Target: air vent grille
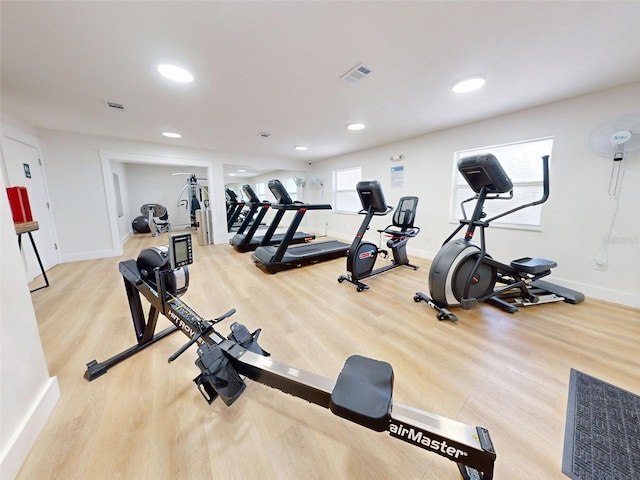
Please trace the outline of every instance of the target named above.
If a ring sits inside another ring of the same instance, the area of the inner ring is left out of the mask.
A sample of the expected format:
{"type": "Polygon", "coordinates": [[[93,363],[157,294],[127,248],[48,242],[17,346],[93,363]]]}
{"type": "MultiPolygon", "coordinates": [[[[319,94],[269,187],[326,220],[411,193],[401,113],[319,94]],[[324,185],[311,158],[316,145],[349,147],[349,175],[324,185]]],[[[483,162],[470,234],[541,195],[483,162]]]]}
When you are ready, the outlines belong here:
{"type": "Polygon", "coordinates": [[[122,111],[126,110],[125,106],[122,104],[115,102],[106,101],[106,106],[112,109],[118,110],[122,110],[122,111]]]}
{"type": "Polygon", "coordinates": [[[372,71],[370,68],[363,64],[360,64],[342,76],[341,78],[345,80],[350,83],[354,83],[360,80],[369,75],[372,71]]]}
{"type": "Polygon", "coordinates": [[[271,135],[271,133],[263,132],[259,132],[257,136],[263,138],[269,138],[271,135]]]}

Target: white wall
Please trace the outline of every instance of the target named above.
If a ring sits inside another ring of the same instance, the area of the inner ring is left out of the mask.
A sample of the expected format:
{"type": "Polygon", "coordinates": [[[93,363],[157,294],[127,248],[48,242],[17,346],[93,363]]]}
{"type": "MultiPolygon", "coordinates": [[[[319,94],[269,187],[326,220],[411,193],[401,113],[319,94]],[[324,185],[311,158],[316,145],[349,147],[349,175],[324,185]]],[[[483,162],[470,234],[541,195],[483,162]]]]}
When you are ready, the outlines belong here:
{"type": "MultiPolygon", "coordinates": [[[[47,179],[56,223],[61,258],[62,262],[118,255],[122,245],[114,245],[114,241],[120,243],[123,237],[120,230],[118,222],[112,229],[110,222],[110,199],[113,195],[111,191],[106,191],[101,152],[117,152],[123,154],[114,161],[130,163],[128,159],[135,156],[162,159],[162,164],[171,164],[174,158],[185,162],[194,161],[198,164],[206,163],[211,165],[215,177],[209,180],[212,210],[218,209],[217,216],[225,226],[225,220],[223,164],[248,165],[264,163],[265,159],[249,158],[203,150],[175,147],[163,144],[155,144],[50,130],[38,130],[41,148],[47,160],[47,179]]],[[[299,167],[298,163],[270,158],[276,168],[291,169],[299,167]]],[[[226,227],[224,235],[220,237],[220,242],[227,242],[226,227]]],[[[150,177],[150,183],[158,180],[150,177]]],[[[214,210],[214,229],[216,212],[214,210]]]]}
{"type": "Polygon", "coordinates": [[[54,407],[60,395],[57,379],[49,375],[40,339],[24,267],[18,248],[15,231],[7,197],[4,193],[5,185],[2,175],[0,175],[0,226],[0,410],[0,478],[9,479],[15,476],[54,407]]]}
{"type": "MultiPolygon", "coordinates": [[[[454,151],[548,136],[555,136],[551,167],[551,196],[543,207],[543,231],[537,232],[491,228],[487,233],[489,252],[499,260],[505,261],[524,256],[535,256],[553,259],[559,263],[552,276],[553,281],[581,291],[587,295],[640,308],[640,222],[636,221],[640,201],[640,150],[630,154],[625,161],[626,171],[623,190],[616,201],[607,195],[612,162],[591,152],[588,147],[589,134],[604,121],[621,114],[637,112],[640,107],[640,82],[630,85],[502,116],[476,123],[437,132],[315,163],[310,168],[307,178],[319,177],[324,180],[323,199],[319,186],[312,185],[307,191],[311,202],[331,202],[331,175],[333,169],[361,166],[363,179],[376,179],[382,182],[386,199],[390,205],[395,205],[400,196],[413,194],[421,197],[415,225],[422,228],[420,235],[408,243],[408,252],[413,255],[432,258],[455,226],[448,221],[453,168],[454,151]],[[404,189],[390,189],[390,167],[399,164],[405,166],[404,189]],[[593,258],[604,255],[603,237],[613,237],[606,250],[607,266],[606,271],[595,271],[593,258]],[[389,156],[405,154],[403,162],[390,162],[389,156]]],[[[324,218],[309,216],[310,229],[322,230],[328,221],[329,234],[349,240],[353,237],[361,220],[359,216],[330,213],[324,218]]],[[[371,231],[387,219],[378,218],[371,231]]],[[[427,288],[425,271],[422,287],[427,288]]]]}
{"type": "MultiPolygon", "coordinates": [[[[157,203],[162,205],[166,208],[169,215],[169,221],[175,228],[185,228],[190,225],[190,211],[184,206],[178,207],[178,197],[182,193],[181,199],[187,199],[189,191],[183,191],[189,177],[185,175],[172,175],[177,172],[185,172],[184,168],[168,166],[135,164],[125,164],[126,170],[128,199],[129,198],[127,217],[129,230],[131,230],[131,221],[141,214],[140,207],[146,203],[157,203]]],[[[192,167],[187,172],[194,173],[201,178],[206,178],[208,172],[202,168],[192,167]]]]}

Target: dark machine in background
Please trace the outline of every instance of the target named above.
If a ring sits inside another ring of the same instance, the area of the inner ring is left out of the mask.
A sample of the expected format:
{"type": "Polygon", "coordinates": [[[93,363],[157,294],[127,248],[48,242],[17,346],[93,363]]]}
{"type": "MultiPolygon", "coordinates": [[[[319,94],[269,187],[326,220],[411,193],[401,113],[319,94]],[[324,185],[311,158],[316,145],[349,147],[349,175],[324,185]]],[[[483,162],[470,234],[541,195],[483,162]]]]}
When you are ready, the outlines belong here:
{"type": "Polygon", "coordinates": [[[313,242],[302,245],[292,245],[292,241],[306,212],[310,210],[329,210],[333,207],[328,204],[312,204],[293,202],[287,191],[279,180],[272,180],[267,183],[269,188],[278,202],[271,207],[279,211],[264,235],[260,245],[252,254],[252,260],[257,267],[268,273],[275,273],[283,270],[305,266],[348,255],[349,244],[335,240],[330,240],[319,242],[313,242]],[[295,215],[282,240],[278,245],[271,245],[271,241],[280,220],[286,211],[294,211],[295,215]]]}
{"type": "MultiPolygon", "coordinates": [[[[247,218],[243,223],[229,242],[236,251],[243,252],[253,251],[262,243],[264,236],[257,234],[259,228],[268,210],[271,206],[270,202],[260,200],[249,183],[242,186],[245,197],[249,198],[246,204],[249,209],[249,213],[247,218]]],[[[315,235],[296,231],[293,235],[290,241],[291,244],[306,243],[316,238],[315,235]]],[[[285,237],[285,233],[273,233],[269,241],[269,245],[276,245],[282,242],[285,237]]],[[[272,221],[278,225],[286,210],[279,210],[272,221]]]]}
{"type": "Polygon", "coordinates": [[[132,222],[132,228],[135,233],[143,234],[146,233],[151,233],[154,237],[171,230],[171,226],[169,222],[169,215],[165,206],[158,204],[143,204],[140,209],[141,215],[135,218],[132,222]]]}

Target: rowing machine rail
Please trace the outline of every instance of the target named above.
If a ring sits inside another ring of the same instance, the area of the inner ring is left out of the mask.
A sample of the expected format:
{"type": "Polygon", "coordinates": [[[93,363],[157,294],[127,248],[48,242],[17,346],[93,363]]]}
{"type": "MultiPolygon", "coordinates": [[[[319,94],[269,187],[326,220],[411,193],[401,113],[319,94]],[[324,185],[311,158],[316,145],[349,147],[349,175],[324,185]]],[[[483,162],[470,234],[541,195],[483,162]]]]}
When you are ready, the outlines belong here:
{"type": "Polygon", "coordinates": [[[138,344],[99,364],[95,359],[88,363],[84,377],[90,381],[106,373],[109,368],[131,356],[176,330],[182,331],[189,339],[187,345],[170,357],[171,362],[193,344],[198,345],[198,358],[196,364],[202,373],[193,380],[209,404],[219,396],[230,406],[245,390],[245,377],[331,410],[341,417],[377,431],[387,431],[393,437],[449,459],[456,463],[464,479],[492,480],[496,455],[488,430],[463,423],[392,401],[393,371],[389,364],[364,357],[349,357],[337,381],[274,360],[257,343],[260,329],[250,334],[244,325],[234,322],[231,334],[226,338],[213,328],[214,324],[232,315],[235,309],[213,320],[205,320],[180,299],[165,291],[163,276],[173,271],[156,271],[156,286],[142,279],[135,260],[120,262],[119,268],[124,280],[138,340],[138,344]],[[175,325],[154,335],[157,317],[160,312],[175,325]],[[382,400],[382,404],[370,405],[369,396],[356,392],[373,390],[382,400]],[[142,294],[150,304],[149,316],[145,321],[140,298],[142,294]],[[360,385],[354,389],[349,378],[357,378],[360,385]]]}

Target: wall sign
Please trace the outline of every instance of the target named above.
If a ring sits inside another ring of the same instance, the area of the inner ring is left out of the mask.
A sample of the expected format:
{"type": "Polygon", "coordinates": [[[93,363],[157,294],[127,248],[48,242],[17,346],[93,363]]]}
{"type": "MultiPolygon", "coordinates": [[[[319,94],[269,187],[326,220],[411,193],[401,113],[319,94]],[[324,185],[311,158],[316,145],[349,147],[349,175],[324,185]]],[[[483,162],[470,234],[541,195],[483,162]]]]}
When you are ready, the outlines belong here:
{"type": "Polygon", "coordinates": [[[404,166],[395,166],[391,167],[391,188],[402,188],[404,185],[404,166]]]}

